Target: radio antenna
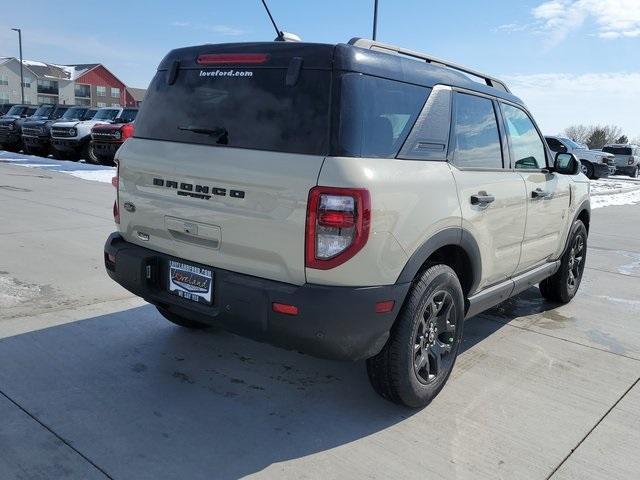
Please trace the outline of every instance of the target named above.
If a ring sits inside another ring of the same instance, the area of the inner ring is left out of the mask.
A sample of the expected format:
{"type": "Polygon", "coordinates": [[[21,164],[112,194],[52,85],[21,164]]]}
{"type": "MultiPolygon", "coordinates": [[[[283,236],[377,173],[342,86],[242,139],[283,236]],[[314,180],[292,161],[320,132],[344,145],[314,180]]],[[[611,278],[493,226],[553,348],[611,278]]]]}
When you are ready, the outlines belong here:
{"type": "Polygon", "coordinates": [[[265,0],[261,0],[264,7],[277,34],[276,41],[285,41],[284,33],[278,28],[270,11],[267,5],[265,0]]]}

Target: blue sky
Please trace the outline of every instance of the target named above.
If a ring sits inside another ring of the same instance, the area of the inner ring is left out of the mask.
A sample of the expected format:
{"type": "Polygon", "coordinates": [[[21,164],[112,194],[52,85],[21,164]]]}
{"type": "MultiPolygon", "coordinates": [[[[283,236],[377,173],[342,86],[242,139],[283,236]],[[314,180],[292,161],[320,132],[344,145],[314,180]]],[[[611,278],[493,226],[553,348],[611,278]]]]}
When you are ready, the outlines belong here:
{"type": "MultiPolygon", "coordinates": [[[[494,1],[380,0],[378,36],[380,40],[431,53],[507,79],[513,91],[526,101],[545,130],[554,133],[572,123],[618,123],[632,137],[640,137],[640,0],[558,0],[494,1]]],[[[23,29],[25,58],[56,63],[102,62],[130,86],[145,87],[163,55],[172,48],[193,44],[264,40],[273,40],[274,33],[259,0],[184,0],[180,3],[164,0],[142,0],[90,2],[69,6],[48,0],[25,0],[20,8],[16,2],[0,18],[0,56],[17,56],[16,34],[9,29],[17,25],[23,29]],[[99,23],[96,18],[109,18],[99,23]]],[[[271,9],[282,29],[297,33],[306,41],[338,43],[355,36],[371,37],[372,0],[327,0],[317,1],[269,0],[271,9]]]]}

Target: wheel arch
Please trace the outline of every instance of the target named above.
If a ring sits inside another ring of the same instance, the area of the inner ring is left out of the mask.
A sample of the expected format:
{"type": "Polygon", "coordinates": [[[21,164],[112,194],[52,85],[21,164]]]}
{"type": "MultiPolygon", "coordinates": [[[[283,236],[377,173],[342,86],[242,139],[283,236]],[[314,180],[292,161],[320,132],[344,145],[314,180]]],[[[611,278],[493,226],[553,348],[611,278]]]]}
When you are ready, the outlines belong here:
{"type": "Polygon", "coordinates": [[[477,290],[482,274],[481,253],[475,238],[467,231],[459,227],[451,227],[440,231],[424,242],[410,257],[395,283],[410,283],[428,266],[435,263],[440,263],[450,266],[457,274],[463,289],[465,299],[477,290]]]}

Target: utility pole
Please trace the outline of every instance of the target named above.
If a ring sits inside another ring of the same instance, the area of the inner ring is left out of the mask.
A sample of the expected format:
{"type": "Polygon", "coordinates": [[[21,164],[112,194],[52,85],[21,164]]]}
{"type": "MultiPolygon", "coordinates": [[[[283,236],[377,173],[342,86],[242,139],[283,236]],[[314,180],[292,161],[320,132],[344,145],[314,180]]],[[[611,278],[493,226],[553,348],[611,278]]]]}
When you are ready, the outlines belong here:
{"type": "Polygon", "coordinates": [[[372,40],[376,41],[377,31],[377,26],[378,6],[378,0],[374,0],[374,10],[373,27],[373,31],[372,40]]]}
{"type": "Polygon", "coordinates": [[[23,65],[22,43],[21,36],[21,29],[17,28],[12,28],[12,30],[18,32],[19,38],[19,44],[20,66],[20,72],[21,94],[21,103],[23,104],[25,103],[24,92],[24,88],[23,65]]]}

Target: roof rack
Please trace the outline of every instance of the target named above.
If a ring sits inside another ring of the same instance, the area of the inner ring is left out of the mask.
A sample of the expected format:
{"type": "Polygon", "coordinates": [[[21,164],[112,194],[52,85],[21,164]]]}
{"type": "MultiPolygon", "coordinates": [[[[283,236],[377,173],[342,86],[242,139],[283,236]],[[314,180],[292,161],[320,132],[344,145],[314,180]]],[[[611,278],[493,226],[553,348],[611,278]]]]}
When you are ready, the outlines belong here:
{"type": "Polygon", "coordinates": [[[396,46],[366,39],[356,37],[347,42],[351,45],[363,48],[402,55],[426,61],[426,62],[446,67],[483,79],[488,86],[504,90],[509,93],[511,93],[505,83],[500,80],[467,67],[450,62],[430,55],[396,46]]]}

